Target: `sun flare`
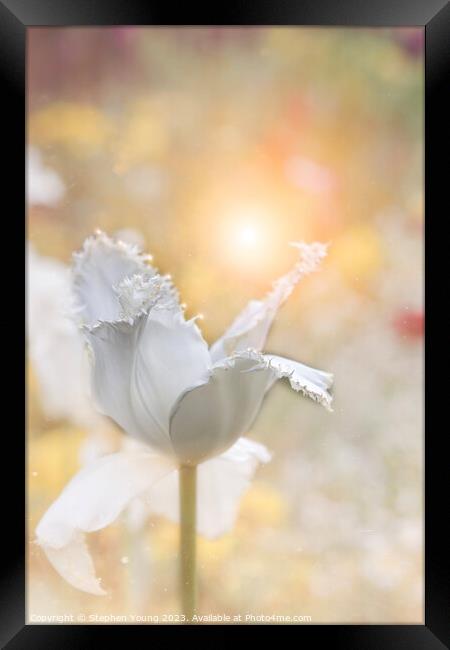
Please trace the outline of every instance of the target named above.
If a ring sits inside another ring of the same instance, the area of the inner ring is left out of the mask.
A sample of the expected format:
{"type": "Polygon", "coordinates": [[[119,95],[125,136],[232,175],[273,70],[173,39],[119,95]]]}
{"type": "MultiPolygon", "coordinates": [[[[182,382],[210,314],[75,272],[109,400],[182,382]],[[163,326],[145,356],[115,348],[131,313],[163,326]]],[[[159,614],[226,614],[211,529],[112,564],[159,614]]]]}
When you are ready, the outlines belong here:
{"type": "Polygon", "coordinates": [[[251,206],[234,209],[226,212],[219,233],[222,257],[227,264],[243,270],[248,270],[259,267],[269,253],[271,235],[270,214],[262,208],[251,206]]]}

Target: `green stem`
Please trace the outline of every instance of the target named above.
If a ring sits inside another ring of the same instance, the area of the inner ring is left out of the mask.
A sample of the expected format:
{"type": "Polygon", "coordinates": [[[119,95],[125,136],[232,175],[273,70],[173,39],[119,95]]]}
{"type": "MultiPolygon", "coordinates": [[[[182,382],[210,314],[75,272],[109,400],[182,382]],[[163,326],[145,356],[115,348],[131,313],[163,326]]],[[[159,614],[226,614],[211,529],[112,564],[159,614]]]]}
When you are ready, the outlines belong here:
{"type": "Polygon", "coordinates": [[[179,470],[180,520],[180,584],[182,607],[182,611],[186,618],[186,622],[190,622],[193,616],[196,612],[196,598],[197,594],[196,575],[196,488],[197,470],[196,466],[182,465],[179,470]]]}

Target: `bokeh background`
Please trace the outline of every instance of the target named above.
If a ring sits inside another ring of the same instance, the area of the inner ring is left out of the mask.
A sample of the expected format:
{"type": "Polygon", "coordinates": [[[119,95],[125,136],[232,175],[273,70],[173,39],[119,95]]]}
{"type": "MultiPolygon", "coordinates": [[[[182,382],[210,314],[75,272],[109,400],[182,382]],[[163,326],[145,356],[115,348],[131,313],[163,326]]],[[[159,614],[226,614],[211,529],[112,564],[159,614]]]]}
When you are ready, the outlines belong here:
{"type": "Polygon", "coordinates": [[[61,317],[71,254],[96,227],[144,245],[161,271],[171,273],[191,316],[202,312],[202,328],[209,343],[219,336],[249,299],[263,295],[297,258],[288,241],[330,241],[329,255],[321,272],[304,279],[279,314],[266,349],[335,373],[335,404],[331,414],[278,382],[249,434],[269,447],[274,460],[260,470],[242,503],[235,531],[215,542],[199,541],[200,613],[308,615],[314,623],[418,623],[423,621],[423,83],[423,29],[235,28],[32,28],[28,30],[28,236],[29,240],[28,417],[28,615],[72,614],[160,614],[177,612],[177,526],[132,510],[113,526],[88,538],[100,576],[111,594],[103,599],[78,592],[62,581],[33,542],[37,520],[84,461],[121,446],[121,435],[112,424],[92,415],[84,400],[83,374],[61,317]]]}

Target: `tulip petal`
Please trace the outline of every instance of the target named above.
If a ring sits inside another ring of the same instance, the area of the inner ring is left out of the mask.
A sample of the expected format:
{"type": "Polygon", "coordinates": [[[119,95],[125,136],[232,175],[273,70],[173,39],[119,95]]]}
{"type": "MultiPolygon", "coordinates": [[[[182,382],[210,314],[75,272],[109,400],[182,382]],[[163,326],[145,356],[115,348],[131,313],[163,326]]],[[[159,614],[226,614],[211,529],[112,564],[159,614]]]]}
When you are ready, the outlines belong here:
{"type": "Polygon", "coordinates": [[[249,429],[258,412],[265,394],[277,379],[288,378],[293,389],[331,409],[332,397],[328,391],[333,381],[332,375],[286,358],[273,355],[265,355],[253,350],[246,350],[224,360],[213,367],[208,382],[187,390],[177,401],[172,411],[170,426],[170,436],[175,453],[182,463],[197,463],[219,454],[232,445],[235,440],[249,429]]]}
{"type": "Polygon", "coordinates": [[[333,374],[316,369],[290,359],[279,356],[269,354],[259,355],[264,365],[274,371],[276,379],[288,378],[291,386],[295,390],[321,404],[331,411],[332,395],[327,391],[333,385],[333,374]]]}
{"type": "Polygon", "coordinates": [[[131,324],[125,321],[119,321],[115,323],[102,323],[85,332],[93,353],[92,389],[97,408],[105,415],[110,417],[127,433],[142,442],[146,442],[163,453],[172,451],[172,447],[166,430],[162,429],[146,405],[147,395],[136,388],[131,388],[135,373],[135,360],[138,341],[145,324],[145,316],[142,316],[131,324]]]}
{"type": "Polygon", "coordinates": [[[262,300],[252,300],[236,318],[223,336],[210,347],[211,357],[214,362],[232,355],[236,352],[248,349],[262,350],[270,328],[280,306],[286,301],[301,278],[310,273],[316,271],[319,264],[326,254],[326,246],[317,242],[312,244],[298,243],[292,243],[300,252],[300,259],[289,272],[280,278],[274,283],[272,291],[262,300]]]}
{"type": "MultiPolygon", "coordinates": [[[[241,437],[223,454],[198,465],[197,490],[197,533],[212,540],[230,531],[234,526],[238,513],[241,498],[249,486],[252,478],[259,464],[269,462],[271,457],[266,447],[247,438],[241,437]]],[[[179,523],[179,502],[178,498],[179,482],[179,474],[177,470],[155,484],[148,496],[148,504],[149,512],[166,517],[175,523],[179,523]]]]}
{"type": "Polygon", "coordinates": [[[96,576],[94,564],[86,544],[85,535],[81,533],[75,533],[71,542],[68,545],[61,548],[54,548],[48,545],[41,545],[49,561],[62,578],[77,589],[95,595],[106,595],[107,593],[100,585],[99,580],[96,576]]]}
{"type": "Polygon", "coordinates": [[[171,410],[178,397],[188,388],[206,381],[211,363],[207,345],[194,321],[186,322],[181,313],[174,314],[162,309],[142,314],[132,322],[101,323],[86,333],[94,354],[93,384],[95,400],[102,412],[112,418],[130,435],[169,455],[174,452],[169,434],[169,423],[171,410]]]}
{"type": "Polygon", "coordinates": [[[213,368],[208,382],[188,390],[180,396],[173,409],[170,422],[170,437],[176,454],[182,463],[201,462],[226,450],[249,428],[257,414],[266,391],[272,385],[274,372],[259,361],[247,356],[238,356],[229,359],[213,368]]]}
{"type": "Polygon", "coordinates": [[[170,416],[173,406],[182,393],[191,388],[207,381],[210,372],[211,362],[208,346],[204,340],[199,329],[193,320],[185,321],[182,314],[170,314],[168,318],[164,309],[150,314],[143,328],[136,348],[133,372],[131,379],[131,391],[135,413],[151,413],[162,430],[166,431],[169,437],[170,416]]]}
{"type": "Polygon", "coordinates": [[[235,444],[219,457],[213,458],[199,466],[199,512],[198,531],[207,538],[213,539],[230,531],[234,526],[238,513],[241,498],[247,489],[259,464],[270,462],[271,456],[266,447],[247,438],[240,437],[235,444]]]}
{"type": "Polygon", "coordinates": [[[84,242],[82,250],[74,255],[74,292],[77,304],[77,311],[83,323],[92,326],[100,321],[115,321],[120,318],[121,308],[117,294],[113,289],[127,277],[139,273],[151,274],[156,272],[149,264],[150,257],[140,253],[137,247],[118,240],[112,240],[102,232],[98,232],[84,242]]]}
{"type": "Polygon", "coordinates": [[[76,588],[98,595],[105,594],[96,577],[93,564],[85,543],[84,534],[104,528],[117,518],[130,501],[151,488],[155,483],[173,470],[173,465],[150,452],[137,451],[116,453],[98,459],[82,470],[74,477],[44,515],[36,528],[37,542],[44,550],[49,560],[62,577],[76,588]]]}

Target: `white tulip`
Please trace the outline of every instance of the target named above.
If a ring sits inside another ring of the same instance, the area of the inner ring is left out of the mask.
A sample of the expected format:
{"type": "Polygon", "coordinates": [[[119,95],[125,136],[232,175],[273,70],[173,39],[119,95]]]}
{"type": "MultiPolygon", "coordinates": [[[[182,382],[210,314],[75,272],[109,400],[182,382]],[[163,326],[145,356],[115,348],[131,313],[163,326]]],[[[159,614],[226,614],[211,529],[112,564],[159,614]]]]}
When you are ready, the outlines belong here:
{"type": "Polygon", "coordinates": [[[40,151],[34,147],[28,147],[27,153],[26,176],[26,189],[27,203],[30,205],[41,205],[52,206],[56,204],[61,200],[65,193],[65,186],[59,175],[52,169],[44,165],[40,151]]]}
{"type": "Polygon", "coordinates": [[[36,252],[33,246],[30,242],[27,247],[27,334],[28,352],[38,381],[40,402],[45,416],[51,419],[63,419],[82,427],[93,429],[99,425],[101,417],[92,405],[89,394],[89,379],[90,371],[84,348],[85,344],[72,315],[71,276],[69,268],[58,260],[43,256],[36,252]]]}
{"type": "Polygon", "coordinates": [[[58,260],[38,254],[32,244],[27,243],[27,336],[28,352],[37,381],[40,405],[45,416],[50,420],[61,419],[76,426],[84,428],[88,435],[80,450],[79,456],[82,465],[88,463],[102,455],[113,452],[117,446],[111,425],[94,407],[90,395],[90,369],[83,336],[73,318],[72,279],[69,267],[58,260]]]}
{"type": "Polygon", "coordinates": [[[303,275],[315,271],[327,248],[321,244],[297,244],[301,258],[293,269],[275,283],[271,292],[262,300],[251,301],[221,338],[209,349],[194,319],[186,321],[170,277],[160,275],[137,248],[98,233],[86,241],[81,252],[75,255],[74,284],[78,307],[77,312],[92,353],[92,389],[98,408],[138,442],[131,448],[99,459],[77,474],[45,514],[36,529],[37,539],[55,568],[73,586],[93,594],[103,594],[83,534],[101,529],[113,522],[135,497],[143,498],[151,511],[178,521],[177,489],[179,468],[198,466],[197,531],[211,539],[230,529],[236,518],[240,498],[259,464],[271,460],[266,448],[243,437],[253,423],[266,393],[277,379],[288,378],[292,388],[330,408],[332,376],[286,358],[262,353],[262,348],[276,313],[303,275]]]}

